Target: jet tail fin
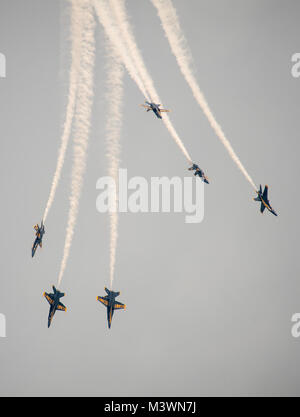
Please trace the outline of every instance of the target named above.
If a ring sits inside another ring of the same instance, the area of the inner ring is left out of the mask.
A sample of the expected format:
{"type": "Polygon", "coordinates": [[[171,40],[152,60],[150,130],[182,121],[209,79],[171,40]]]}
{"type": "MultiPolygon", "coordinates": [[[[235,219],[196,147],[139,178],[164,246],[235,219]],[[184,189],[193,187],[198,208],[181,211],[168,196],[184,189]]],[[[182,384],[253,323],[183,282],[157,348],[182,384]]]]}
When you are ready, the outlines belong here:
{"type": "Polygon", "coordinates": [[[66,294],[61,292],[57,289],[56,288],[53,284],[52,288],[55,296],[57,293],[59,296],[59,298],[66,296],[64,295],[66,294]]]}
{"type": "Polygon", "coordinates": [[[108,295],[113,294],[113,296],[118,297],[120,294],[120,292],[115,292],[110,290],[106,287],[105,286],[105,290],[108,295]]]}
{"type": "Polygon", "coordinates": [[[263,194],[263,198],[266,200],[268,200],[268,185],[265,185],[265,186],[263,194]]]}

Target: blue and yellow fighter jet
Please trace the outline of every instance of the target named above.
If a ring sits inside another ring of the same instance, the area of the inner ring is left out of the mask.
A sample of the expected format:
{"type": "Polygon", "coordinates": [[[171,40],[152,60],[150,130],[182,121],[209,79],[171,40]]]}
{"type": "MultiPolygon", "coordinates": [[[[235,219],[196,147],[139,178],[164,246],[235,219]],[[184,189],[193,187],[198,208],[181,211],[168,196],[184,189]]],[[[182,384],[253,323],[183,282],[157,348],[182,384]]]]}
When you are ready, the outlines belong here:
{"type": "Polygon", "coordinates": [[[32,258],[33,258],[36,252],[38,246],[40,246],[41,249],[42,247],[42,243],[43,237],[45,233],[45,228],[42,220],[40,227],[38,224],[34,226],[34,228],[36,232],[36,238],[33,245],[32,250],[32,258]]]}
{"type": "Polygon", "coordinates": [[[273,215],[277,216],[277,214],[271,206],[269,201],[268,198],[268,186],[266,185],[263,192],[262,191],[262,187],[260,184],[260,188],[257,192],[258,196],[252,200],[256,201],[261,202],[260,212],[263,213],[266,207],[273,215]]]}
{"type": "Polygon", "coordinates": [[[209,184],[208,178],[205,176],[204,171],[200,169],[200,168],[197,164],[193,163],[192,167],[188,168],[191,172],[193,170],[195,171],[194,175],[197,176],[199,176],[202,180],[204,182],[208,184],[209,184]]]}
{"type": "Polygon", "coordinates": [[[152,102],[145,101],[146,104],[142,104],[141,106],[147,109],[145,110],[148,112],[152,110],[157,117],[157,118],[162,119],[161,113],[164,112],[170,112],[170,110],[162,109],[160,109],[161,104],[156,104],[152,102]]]}
{"type": "Polygon", "coordinates": [[[53,286],[53,293],[46,293],[46,292],[43,294],[46,299],[50,305],[50,307],[48,319],[48,329],[50,326],[55,313],[57,310],[62,311],[67,311],[67,308],[60,302],[60,298],[64,297],[66,293],[62,293],[53,286]]]}
{"type": "Polygon", "coordinates": [[[115,300],[120,294],[120,292],[116,292],[108,290],[105,286],[105,290],[107,294],[107,296],[102,297],[98,296],[97,299],[100,302],[105,306],[106,306],[107,310],[108,327],[111,328],[111,324],[113,315],[115,310],[125,310],[127,306],[115,300]]]}

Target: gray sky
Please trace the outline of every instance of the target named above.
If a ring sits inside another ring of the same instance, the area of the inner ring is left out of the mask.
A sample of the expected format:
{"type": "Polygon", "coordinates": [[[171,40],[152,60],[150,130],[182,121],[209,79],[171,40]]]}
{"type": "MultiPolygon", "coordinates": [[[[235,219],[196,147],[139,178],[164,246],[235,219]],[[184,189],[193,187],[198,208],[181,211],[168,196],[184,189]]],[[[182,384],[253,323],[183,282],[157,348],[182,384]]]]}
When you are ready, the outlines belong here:
{"type": "MultiPolygon", "coordinates": [[[[33,237],[33,225],[42,218],[55,166],[65,108],[69,59],[68,18],[64,1],[0,0],[0,51],[7,57],[7,79],[0,79],[1,148],[0,183],[2,194],[0,251],[1,255],[0,312],[7,317],[7,339],[0,339],[0,395],[257,395],[299,395],[300,340],[291,337],[291,315],[300,311],[298,250],[299,222],[299,196],[294,192],[299,174],[299,80],[291,76],[291,55],[299,51],[299,2],[270,0],[174,1],[186,36],[193,53],[197,79],[217,119],[255,182],[269,185],[270,201],[279,216],[261,215],[250,186],[231,160],[211,129],[181,75],[164,35],[154,8],[148,0],[131,0],[127,2],[139,47],[165,106],[172,109],[171,118],[192,157],[204,169],[211,180],[205,194],[205,218],[201,224],[189,225],[184,223],[184,214],[121,214],[117,258],[115,289],[121,291],[120,301],[127,304],[126,312],[115,312],[111,332],[107,328],[105,308],[96,301],[96,295],[103,295],[109,272],[109,239],[108,216],[96,212],[96,182],[107,170],[104,147],[105,107],[105,54],[102,28],[97,27],[97,59],[95,100],[87,170],[73,246],[61,289],[66,292],[67,313],[56,313],[51,329],[47,329],[48,304],[42,296],[57,280],[65,236],[72,157],[70,148],[55,202],[48,218],[43,250],[32,260],[30,254],[33,237]]],[[[162,123],[138,107],[144,98],[126,73],[125,82],[124,125],[122,137],[122,168],[127,168],[130,176],[186,176],[187,163],[162,123]]]]}

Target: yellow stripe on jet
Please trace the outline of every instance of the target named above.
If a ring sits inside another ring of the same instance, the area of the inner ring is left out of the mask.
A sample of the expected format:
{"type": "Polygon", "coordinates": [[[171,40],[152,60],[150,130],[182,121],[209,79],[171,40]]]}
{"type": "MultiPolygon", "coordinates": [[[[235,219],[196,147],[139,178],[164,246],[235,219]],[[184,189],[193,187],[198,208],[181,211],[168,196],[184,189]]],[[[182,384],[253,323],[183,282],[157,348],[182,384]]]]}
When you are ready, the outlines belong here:
{"type": "Polygon", "coordinates": [[[261,200],[266,208],[270,210],[272,210],[270,206],[263,200],[263,197],[262,200],[261,200]]]}

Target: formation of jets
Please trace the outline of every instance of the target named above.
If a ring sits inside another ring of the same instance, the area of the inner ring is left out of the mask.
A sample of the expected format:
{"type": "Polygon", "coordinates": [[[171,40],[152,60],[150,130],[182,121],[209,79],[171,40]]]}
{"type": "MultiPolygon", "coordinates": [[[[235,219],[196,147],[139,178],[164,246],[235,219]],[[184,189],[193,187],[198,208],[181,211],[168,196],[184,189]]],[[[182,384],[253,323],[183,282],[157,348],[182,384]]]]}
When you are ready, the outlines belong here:
{"type": "MultiPolygon", "coordinates": [[[[260,184],[260,188],[257,192],[258,196],[253,200],[261,202],[260,212],[263,213],[266,207],[273,215],[277,216],[277,214],[271,206],[268,199],[268,186],[266,185],[264,190],[262,193],[262,188],[260,184]]],[[[145,104],[140,105],[145,108],[147,112],[153,111],[157,118],[162,119],[161,112],[170,112],[170,110],[162,109],[160,108],[161,104],[157,104],[152,102],[145,101],[145,104]]],[[[191,171],[195,171],[194,175],[200,177],[205,184],[209,184],[208,178],[206,176],[203,171],[197,164],[193,163],[192,167],[188,168],[191,171]]]]}
{"type": "MultiPolygon", "coordinates": [[[[106,290],[107,295],[102,297],[98,295],[97,300],[100,302],[107,308],[107,318],[109,330],[111,327],[112,320],[115,310],[125,310],[127,305],[115,300],[120,294],[120,292],[111,291],[105,287],[105,292],[106,290]]],[[[65,294],[56,289],[54,285],[52,287],[54,293],[44,293],[44,296],[50,305],[49,313],[48,318],[48,328],[50,327],[54,316],[57,311],[62,311],[66,312],[67,308],[60,301],[61,298],[65,296],[65,294]]]]}
{"type": "MultiPolygon", "coordinates": [[[[125,310],[127,306],[115,300],[120,294],[119,292],[115,292],[105,288],[107,295],[103,297],[99,296],[96,299],[103,304],[107,309],[107,313],[108,327],[111,328],[112,319],[115,310],[125,310]]],[[[48,320],[48,329],[50,326],[56,311],[67,311],[66,307],[59,300],[66,295],[62,293],[53,286],[53,293],[44,293],[44,296],[50,305],[48,320]]],[[[266,207],[273,215],[277,216],[277,214],[271,206],[268,197],[268,188],[267,184],[262,192],[262,185],[256,192],[257,196],[254,200],[261,203],[260,208],[261,213],[263,213],[266,207]]],[[[34,226],[35,234],[35,239],[32,248],[32,257],[34,257],[38,247],[42,248],[42,243],[45,232],[45,228],[42,220],[40,227],[39,224],[34,226]]],[[[169,110],[160,108],[161,104],[145,101],[145,103],[140,106],[146,108],[147,112],[153,111],[157,118],[162,119],[161,113],[171,111],[169,110]]],[[[193,165],[187,170],[194,171],[194,175],[199,177],[204,183],[209,184],[209,181],[204,172],[197,164],[193,163],[193,165]]]]}

